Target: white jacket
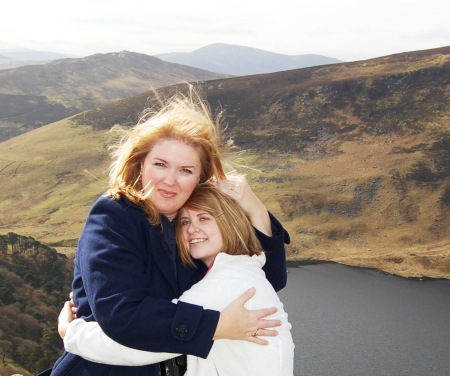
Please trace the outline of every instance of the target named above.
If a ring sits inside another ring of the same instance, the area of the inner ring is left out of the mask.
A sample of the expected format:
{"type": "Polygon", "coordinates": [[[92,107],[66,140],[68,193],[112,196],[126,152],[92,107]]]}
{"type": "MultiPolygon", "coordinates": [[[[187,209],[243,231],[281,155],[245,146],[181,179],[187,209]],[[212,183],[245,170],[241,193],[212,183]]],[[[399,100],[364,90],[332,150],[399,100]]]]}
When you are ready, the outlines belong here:
{"type": "MultiPolygon", "coordinates": [[[[290,331],[291,325],[288,321],[288,317],[278,296],[266,278],[262,268],[265,262],[265,255],[248,257],[244,255],[234,256],[219,252],[212,267],[203,279],[182,295],[178,300],[199,305],[205,308],[221,311],[240,295],[251,287],[256,287],[256,294],[245,304],[248,309],[257,309],[275,307],[279,310],[268,318],[282,320],[282,327],[277,327],[278,337],[263,337],[270,342],[267,347],[242,340],[215,340],[207,359],[187,355],[188,369],[185,376],[234,376],[238,375],[259,376],[293,376],[294,345],[290,331]]],[[[128,348],[115,342],[105,335],[97,323],[76,319],[69,326],[64,339],[66,350],[92,361],[106,364],[136,366],[159,362],[180,355],[169,353],[154,353],[128,348]]]]}

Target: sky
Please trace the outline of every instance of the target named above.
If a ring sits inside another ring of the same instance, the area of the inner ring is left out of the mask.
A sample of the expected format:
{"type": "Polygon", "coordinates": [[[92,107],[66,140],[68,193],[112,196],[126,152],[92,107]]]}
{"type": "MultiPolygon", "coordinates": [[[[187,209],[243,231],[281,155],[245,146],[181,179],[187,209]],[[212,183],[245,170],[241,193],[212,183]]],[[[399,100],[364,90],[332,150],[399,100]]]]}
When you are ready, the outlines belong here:
{"type": "Polygon", "coordinates": [[[251,47],[286,55],[317,54],[336,58],[345,61],[361,60],[403,52],[450,46],[450,1],[444,0],[262,0],[255,1],[243,0],[74,0],[5,0],[0,15],[0,52],[4,49],[27,49],[56,52],[72,56],[85,56],[99,53],[116,52],[124,50],[152,55],[173,52],[190,52],[214,43],[223,43],[251,47]]]}

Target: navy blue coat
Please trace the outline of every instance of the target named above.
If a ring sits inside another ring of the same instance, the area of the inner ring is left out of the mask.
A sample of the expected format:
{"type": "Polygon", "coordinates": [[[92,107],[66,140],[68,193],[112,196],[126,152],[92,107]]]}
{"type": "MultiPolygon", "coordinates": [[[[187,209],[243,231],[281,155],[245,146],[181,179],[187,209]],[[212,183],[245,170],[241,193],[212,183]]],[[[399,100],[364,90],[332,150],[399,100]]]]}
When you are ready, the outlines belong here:
{"type": "MultiPolygon", "coordinates": [[[[176,305],[170,302],[201,279],[205,272],[205,266],[199,261],[196,268],[185,267],[175,255],[176,248],[173,224],[163,217],[161,226],[150,225],[142,208],[124,199],[118,201],[102,196],[93,205],[78,243],[72,287],[78,308],[78,317],[83,317],[88,321],[97,321],[107,335],[123,345],[147,351],[182,353],[206,358],[213,343],[212,339],[219,319],[219,312],[205,309],[199,306],[180,302],[176,305]]],[[[51,372],[47,370],[44,374],[72,376],[92,375],[125,376],[157,375],[157,365],[138,367],[112,366],[90,362],[65,351],[55,364],[51,372]]],[[[273,238],[258,232],[258,237],[266,251],[267,259],[265,270],[267,277],[277,291],[283,288],[287,281],[284,243],[289,243],[289,235],[272,215],[273,238]]]]}

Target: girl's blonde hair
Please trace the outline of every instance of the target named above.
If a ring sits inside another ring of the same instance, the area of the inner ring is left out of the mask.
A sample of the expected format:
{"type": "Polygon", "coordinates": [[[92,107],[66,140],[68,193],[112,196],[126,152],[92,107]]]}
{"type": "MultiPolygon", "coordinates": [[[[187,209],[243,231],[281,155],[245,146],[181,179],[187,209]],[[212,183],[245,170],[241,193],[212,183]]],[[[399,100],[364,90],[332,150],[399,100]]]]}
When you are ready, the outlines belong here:
{"type": "Polygon", "coordinates": [[[108,196],[117,199],[123,196],[132,202],[143,207],[151,224],[159,223],[159,213],[148,199],[141,181],[141,165],[147,154],[155,144],[163,140],[174,140],[181,141],[192,147],[199,153],[202,169],[199,183],[205,182],[212,178],[223,179],[225,175],[221,157],[231,146],[232,142],[225,143],[222,137],[220,126],[220,114],[214,120],[208,106],[201,98],[191,85],[189,85],[188,95],[177,93],[165,104],[160,100],[161,109],[156,111],[147,110],[146,114],[137,125],[130,129],[116,127],[112,128],[121,132],[122,137],[112,154],[113,161],[110,167],[108,196]]]}
{"type": "MultiPolygon", "coordinates": [[[[262,252],[262,248],[249,219],[236,201],[226,194],[221,192],[218,188],[209,183],[205,183],[197,186],[187,201],[182,208],[205,212],[215,217],[222,236],[223,246],[222,252],[232,255],[258,255],[262,252]]],[[[194,265],[193,261],[189,253],[189,245],[183,241],[181,220],[178,214],[177,221],[177,243],[179,250],[180,257],[185,265],[194,265]]]]}

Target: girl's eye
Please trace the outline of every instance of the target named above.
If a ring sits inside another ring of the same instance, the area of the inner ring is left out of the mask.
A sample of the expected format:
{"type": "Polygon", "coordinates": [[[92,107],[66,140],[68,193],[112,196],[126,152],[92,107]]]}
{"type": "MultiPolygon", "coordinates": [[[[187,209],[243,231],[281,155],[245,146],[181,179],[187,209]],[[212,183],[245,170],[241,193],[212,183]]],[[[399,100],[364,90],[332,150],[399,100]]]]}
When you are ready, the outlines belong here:
{"type": "Polygon", "coordinates": [[[165,166],[164,163],[160,162],[156,162],[155,161],[154,166],[163,167],[165,166]]]}
{"type": "Polygon", "coordinates": [[[192,174],[193,173],[190,169],[186,168],[183,168],[182,170],[181,168],[181,172],[188,174],[192,174]]]}
{"type": "Polygon", "coordinates": [[[208,216],[202,216],[201,218],[200,216],[200,221],[206,221],[210,220],[210,217],[208,216]]]}
{"type": "Polygon", "coordinates": [[[181,224],[182,226],[186,226],[190,224],[190,221],[188,220],[181,220],[181,224]]]}

